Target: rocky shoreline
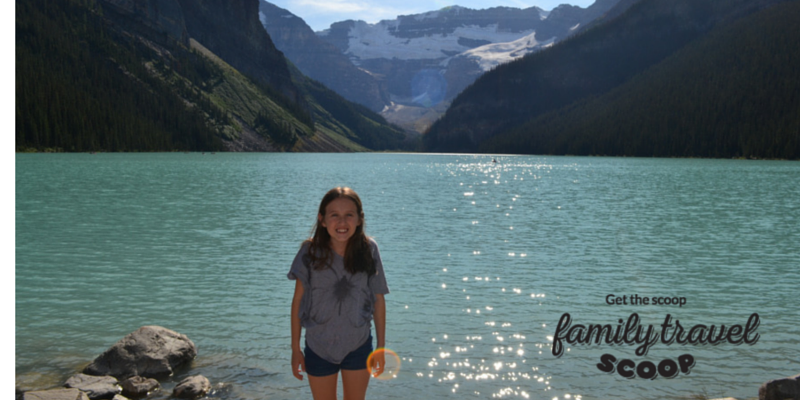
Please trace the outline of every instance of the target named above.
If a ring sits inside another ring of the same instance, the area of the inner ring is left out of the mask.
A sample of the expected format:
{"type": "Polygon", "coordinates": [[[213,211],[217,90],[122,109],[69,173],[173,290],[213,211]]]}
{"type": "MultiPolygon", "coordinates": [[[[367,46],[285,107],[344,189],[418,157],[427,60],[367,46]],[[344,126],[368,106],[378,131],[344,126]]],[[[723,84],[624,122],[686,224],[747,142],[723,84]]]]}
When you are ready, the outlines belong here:
{"type": "MultiPolygon", "coordinates": [[[[24,391],[16,390],[16,400],[96,400],[103,399],[124,400],[145,398],[161,390],[159,379],[164,379],[173,375],[174,370],[191,362],[197,356],[197,347],[187,336],[161,326],[144,326],[126,336],[96,358],[81,372],[67,379],[62,388],[42,390],[24,391]]],[[[200,375],[186,377],[173,388],[172,397],[184,399],[197,399],[205,396],[211,391],[211,385],[207,378],[200,375]]]]}
{"type": "MultiPolygon", "coordinates": [[[[175,369],[189,364],[197,355],[197,347],[187,336],[161,326],[143,326],[123,338],[95,359],[81,372],[67,379],[62,388],[26,391],[16,390],[16,400],[98,400],[102,399],[119,400],[142,399],[161,391],[161,384],[159,380],[172,376],[175,369]]],[[[758,400],[800,400],[800,374],[790,377],[771,380],[761,385],[758,391],[758,400]]],[[[179,382],[173,389],[171,397],[192,400],[204,397],[210,393],[212,386],[208,379],[201,375],[192,375],[179,382]]],[[[731,397],[713,400],[738,400],[731,397]]]]}

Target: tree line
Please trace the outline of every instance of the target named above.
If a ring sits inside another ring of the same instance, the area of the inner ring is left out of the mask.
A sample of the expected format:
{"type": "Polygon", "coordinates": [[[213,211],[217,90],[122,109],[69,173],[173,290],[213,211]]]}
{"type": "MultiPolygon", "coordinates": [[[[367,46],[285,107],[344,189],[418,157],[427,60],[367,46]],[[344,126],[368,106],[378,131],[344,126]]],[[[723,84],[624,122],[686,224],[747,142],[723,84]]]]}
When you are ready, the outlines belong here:
{"type": "MultiPolygon", "coordinates": [[[[222,144],[217,132],[206,123],[207,115],[222,119],[228,117],[208,102],[191,106],[167,84],[151,74],[141,60],[151,56],[152,50],[108,27],[102,16],[102,10],[95,2],[67,0],[55,2],[43,0],[16,1],[16,147],[18,151],[35,150],[76,151],[109,151],[222,150],[222,144]]],[[[188,98],[200,99],[197,95],[188,98]]]]}
{"type": "Polygon", "coordinates": [[[641,0],[620,15],[542,51],[499,66],[481,77],[454,100],[446,115],[434,124],[424,138],[426,150],[558,154],[637,155],[673,157],[726,157],[797,158],[794,147],[797,142],[797,94],[796,29],[782,23],[798,2],[733,0],[641,0]]]}
{"type": "Polygon", "coordinates": [[[544,114],[483,144],[480,150],[488,152],[518,152],[536,154],[556,154],[664,157],[763,158],[800,159],[800,52],[795,51],[800,45],[800,2],[794,1],[774,6],[712,33],[678,52],[664,62],[607,94],[586,99],[561,109],[544,114]]]}

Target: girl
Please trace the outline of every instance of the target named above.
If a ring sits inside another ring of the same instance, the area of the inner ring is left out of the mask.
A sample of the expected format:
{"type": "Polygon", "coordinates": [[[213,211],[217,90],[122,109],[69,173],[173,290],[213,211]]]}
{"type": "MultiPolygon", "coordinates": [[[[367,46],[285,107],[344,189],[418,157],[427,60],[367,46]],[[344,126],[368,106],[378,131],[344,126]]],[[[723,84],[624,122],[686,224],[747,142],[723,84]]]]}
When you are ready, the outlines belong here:
{"type": "MultiPolygon", "coordinates": [[[[378,350],[385,346],[385,309],[384,294],[389,293],[377,244],[364,234],[364,215],[360,198],[351,188],[337,187],[327,192],[320,204],[313,237],[304,241],[292,264],[288,278],[296,281],[291,310],[292,373],[302,381],[301,371],[307,373],[314,400],[335,400],[339,372],[341,370],[344,400],[364,400],[370,376],[366,361],[372,350],[370,320],[374,319],[378,350]],[[305,328],[305,353],[300,348],[301,327],[305,328]]],[[[370,368],[376,377],[384,370],[383,352],[376,352],[371,361],[370,368]]]]}

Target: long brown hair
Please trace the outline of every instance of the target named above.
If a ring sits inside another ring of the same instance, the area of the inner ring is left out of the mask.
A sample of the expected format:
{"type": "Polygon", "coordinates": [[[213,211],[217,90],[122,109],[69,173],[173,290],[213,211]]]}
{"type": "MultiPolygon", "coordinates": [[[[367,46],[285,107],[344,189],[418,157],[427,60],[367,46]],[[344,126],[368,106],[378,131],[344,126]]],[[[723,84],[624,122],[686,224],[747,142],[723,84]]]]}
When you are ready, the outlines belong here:
{"type": "MultiPolygon", "coordinates": [[[[355,232],[348,241],[344,257],[344,266],[347,271],[353,274],[363,272],[370,276],[375,274],[376,270],[368,238],[365,234],[365,219],[361,200],[355,191],[348,187],[337,187],[328,191],[323,198],[319,206],[318,215],[324,217],[328,204],[339,198],[347,198],[355,203],[360,223],[356,228],[355,232]]],[[[310,243],[308,254],[312,265],[316,270],[327,268],[331,265],[333,258],[333,252],[331,248],[331,236],[318,217],[314,227],[314,235],[303,243],[310,243]]]]}

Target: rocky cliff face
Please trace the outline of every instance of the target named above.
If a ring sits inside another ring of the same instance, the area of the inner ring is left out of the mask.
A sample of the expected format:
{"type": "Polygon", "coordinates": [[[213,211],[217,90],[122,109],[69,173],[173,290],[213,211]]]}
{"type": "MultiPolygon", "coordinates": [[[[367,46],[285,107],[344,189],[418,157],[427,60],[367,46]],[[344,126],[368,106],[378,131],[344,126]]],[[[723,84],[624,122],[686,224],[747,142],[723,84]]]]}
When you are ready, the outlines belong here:
{"type": "Polygon", "coordinates": [[[277,49],[258,19],[258,0],[178,0],[183,10],[187,30],[190,36],[241,72],[271,86],[294,102],[301,102],[301,97],[297,89],[292,83],[290,73],[282,53],[277,49]]]}
{"type": "Polygon", "coordinates": [[[286,55],[305,75],[322,83],[347,99],[366,106],[374,111],[381,111],[389,102],[388,96],[378,80],[367,72],[357,67],[336,47],[317,37],[311,28],[300,18],[283,9],[265,1],[260,0],[259,4],[260,20],[272,39],[276,47],[286,55]]]}
{"type": "Polygon", "coordinates": [[[158,34],[164,34],[181,43],[188,46],[189,42],[189,37],[187,32],[182,9],[177,0],[103,0],[103,3],[111,13],[115,14],[119,18],[114,18],[117,23],[129,25],[134,24],[139,25],[139,31],[143,28],[158,34]]]}
{"type": "Polygon", "coordinates": [[[133,31],[146,34],[150,40],[158,40],[159,35],[176,40],[189,48],[189,38],[194,39],[220,57],[232,66],[247,75],[270,86],[294,102],[302,102],[300,94],[292,82],[289,70],[283,55],[275,46],[258,19],[258,0],[101,0],[116,24],[128,27],[133,31]]]}

